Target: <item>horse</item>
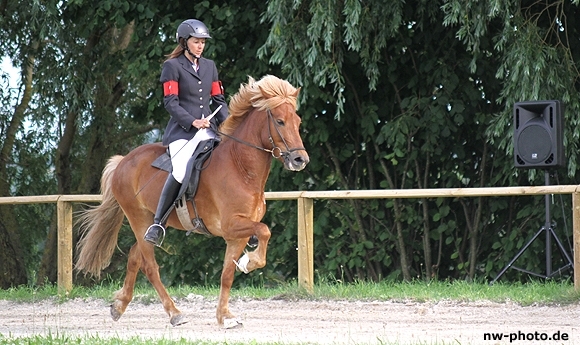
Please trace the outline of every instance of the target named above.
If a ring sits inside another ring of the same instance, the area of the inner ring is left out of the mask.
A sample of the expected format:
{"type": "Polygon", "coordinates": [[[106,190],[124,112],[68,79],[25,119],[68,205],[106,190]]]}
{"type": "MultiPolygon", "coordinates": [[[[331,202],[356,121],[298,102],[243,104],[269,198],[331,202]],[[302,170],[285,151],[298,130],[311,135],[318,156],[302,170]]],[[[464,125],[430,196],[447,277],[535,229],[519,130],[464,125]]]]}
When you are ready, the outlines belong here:
{"type": "MultiPolygon", "coordinates": [[[[200,174],[197,191],[193,199],[197,212],[212,235],[222,237],[226,243],[216,315],[218,325],[243,326],[229,310],[228,302],[236,270],[247,273],[265,266],[268,242],[271,234],[267,225],[261,222],[266,210],[264,190],[273,158],[280,161],[286,170],[301,171],[310,161],[303,144],[299,128],[302,119],[296,113],[299,90],[287,81],[267,74],[258,80],[248,76],[248,83],[241,83],[238,92],[231,97],[228,105],[229,115],[218,129],[221,141],[214,150],[200,174]],[[242,255],[251,236],[257,236],[258,243],[254,250],[242,255]]],[[[121,317],[132,299],[137,275],[140,269],[155,289],[173,327],[187,322],[176,306],[160,279],[159,268],[154,255],[154,246],[143,239],[147,228],[152,224],[160,193],[168,173],[153,167],[152,162],[167,151],[161,143],[139,145],[125,156],[117,155],[110,158],[103,170],[101,181],[102,202],[83,210],[78,220],[81,235],[77,247],[76,270],[98,278],[102,270],[108,266],[116,246],[120,229],[126,216],[136,239],[129,252],[125,279],[122,288],[115,293],[110,309],[111,316],[116,322],[121,317]]],[[[167,219],[167,227],[184,230],[174,210],[167,219]]],[[[191,216],[194,205],[187,203],[191,216]]]]}

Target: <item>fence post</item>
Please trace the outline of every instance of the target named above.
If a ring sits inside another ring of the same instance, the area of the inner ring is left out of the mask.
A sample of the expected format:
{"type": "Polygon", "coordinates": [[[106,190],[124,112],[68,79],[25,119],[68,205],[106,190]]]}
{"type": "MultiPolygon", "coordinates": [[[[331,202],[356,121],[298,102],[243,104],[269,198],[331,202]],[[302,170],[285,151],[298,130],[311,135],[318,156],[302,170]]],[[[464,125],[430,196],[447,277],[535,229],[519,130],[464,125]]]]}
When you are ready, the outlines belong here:
{"type": "Polygon", "coordinates": [[[574,256],[573,260],[574,282],[574,287],[576,291],[580,291],[580,191],[577,190],[576,192],[572,193],[573,220],[573,244],[574,256]]]}
{"type": "Polygon", "coordinates": [[[67,201],[63,201],[59,199],[57,202],[57,226],[58,230],[57,261],[57,283],[59,295],[65,295],[72,290],[72,245],[73,241],[72,236],[72,203],[67,201]]]}
{"type": "Polygon", "coordinates": [[[314,271],[313,254],[313,199],[301,197],[298,197],[297,201],[298,209],[298,230],[298,279],[299,285],[311,293],[313,292],[314,271]]]}

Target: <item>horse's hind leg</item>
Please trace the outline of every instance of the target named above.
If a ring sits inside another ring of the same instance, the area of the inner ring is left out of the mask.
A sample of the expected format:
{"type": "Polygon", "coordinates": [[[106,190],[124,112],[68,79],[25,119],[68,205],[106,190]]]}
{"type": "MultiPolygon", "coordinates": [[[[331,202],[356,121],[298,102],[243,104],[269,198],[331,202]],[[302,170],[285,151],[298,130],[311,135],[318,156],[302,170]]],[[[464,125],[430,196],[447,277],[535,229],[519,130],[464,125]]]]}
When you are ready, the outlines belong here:
{"type": "Polygon", "coordinates": [[[126,275],[123,286],[120,290],[115,293],[114,300],[110,310],[113,320],[116,321],[120,318],[125,311],[127,306],[130,302],[132,300],[136,278],[137,275],[141,266],[142,257],[137,242],[130,249],[128,258],[126,275]]]}
{"type": "Polygon", "coordinates": [[[159,268],[154,255],[154,246],[151,244],[139,238],[138,243],[142,256],[142,260],[141,269],[156,290],[160,298],[165,310],[170,317],[170,321],[173,326],[177,326],[187,322],[179,310],[175,306],[173,300],[168,293],[160,279],[159,268]]]}
{"type": "Polygon", "coordinates": [[[173,301],[167,292],[160,279],[159,272],[159,267],[155,259],[154,246],[148,243],[143,240],[144,233],[150,219],[150,214],[140,214],[140,216],[127,216],[128,219],[137,239],[137,243],[133,245],[130,251],[127,266],[127,273],[125,278],[123,287],[115,294],[115,299],[111,307],[111,314],[114,320],[118,320],[125,311],[127,306],[132,299],[136,277],[140,269],[146,276],[156,290],[160,298],[165,310],[170,317],[170,321],[173,326],[177,326],[186,322],[181,313],[175,306],[173,301]]]}

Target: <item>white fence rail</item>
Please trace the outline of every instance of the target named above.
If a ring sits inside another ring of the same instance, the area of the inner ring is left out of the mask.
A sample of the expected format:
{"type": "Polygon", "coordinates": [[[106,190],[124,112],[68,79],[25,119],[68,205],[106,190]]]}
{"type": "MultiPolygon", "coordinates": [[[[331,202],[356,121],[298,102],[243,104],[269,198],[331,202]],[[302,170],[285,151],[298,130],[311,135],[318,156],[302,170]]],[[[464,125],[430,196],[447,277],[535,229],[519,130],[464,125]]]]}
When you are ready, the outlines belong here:
{"type": "MultiPolygon", "coordinates": [[[[314,251],[313,234],[314,214],[313,199],[351,199],[420,198],[457,197],[522,196],[559,194],[572,194],[573,234],[573,267],[580,267],[580,185],[550,185],[548,186],[517,187],[462,188],[436,189],[365,190],[282,192],[266,192],[266,200],[297,200],[298,244],[298,280],[300,285],[309,291],[313,291],[314,275],[314,266],[313,255],[314,251]]],[[[0,204],[20,204],[57,203],[58,229],[58,286],[60,292],[65,293],[72,289],[73,265],[73,233],[72,203],[101,202],[101,195],[48,195],[39,196],[0,197],[0,204]]],[[[580,269],[574,269],[574,288],[580,292],[580,269]]]]}

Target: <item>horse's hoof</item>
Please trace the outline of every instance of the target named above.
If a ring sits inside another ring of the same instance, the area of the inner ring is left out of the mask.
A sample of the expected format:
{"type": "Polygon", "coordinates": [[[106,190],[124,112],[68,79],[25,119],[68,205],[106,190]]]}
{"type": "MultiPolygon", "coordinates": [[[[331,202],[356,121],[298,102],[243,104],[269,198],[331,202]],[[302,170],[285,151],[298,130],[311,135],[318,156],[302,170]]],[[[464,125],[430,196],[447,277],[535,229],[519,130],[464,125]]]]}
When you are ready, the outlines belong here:
{"type": "Polygon", "coordinates": [[[177,326],[184,324],[188,322],[182,314],[178,314],[172,317],[171,316],[170,322],[174,327],[177,326]]]}
{"type": "Polygon", "coordinates": [[[110,306],[110,310],[111,316],[114,321],[118,321],[122,315],[123,313],[120,312],[116,309],[114,304],[111,304],[110,306]]]}
{"type": "Polygon", "coordinates": [[[237,319],[233,318],[235,319],[224,319],[223,328],[226,329],[236,329],[243,328],[243,323],[237,319]]]}

